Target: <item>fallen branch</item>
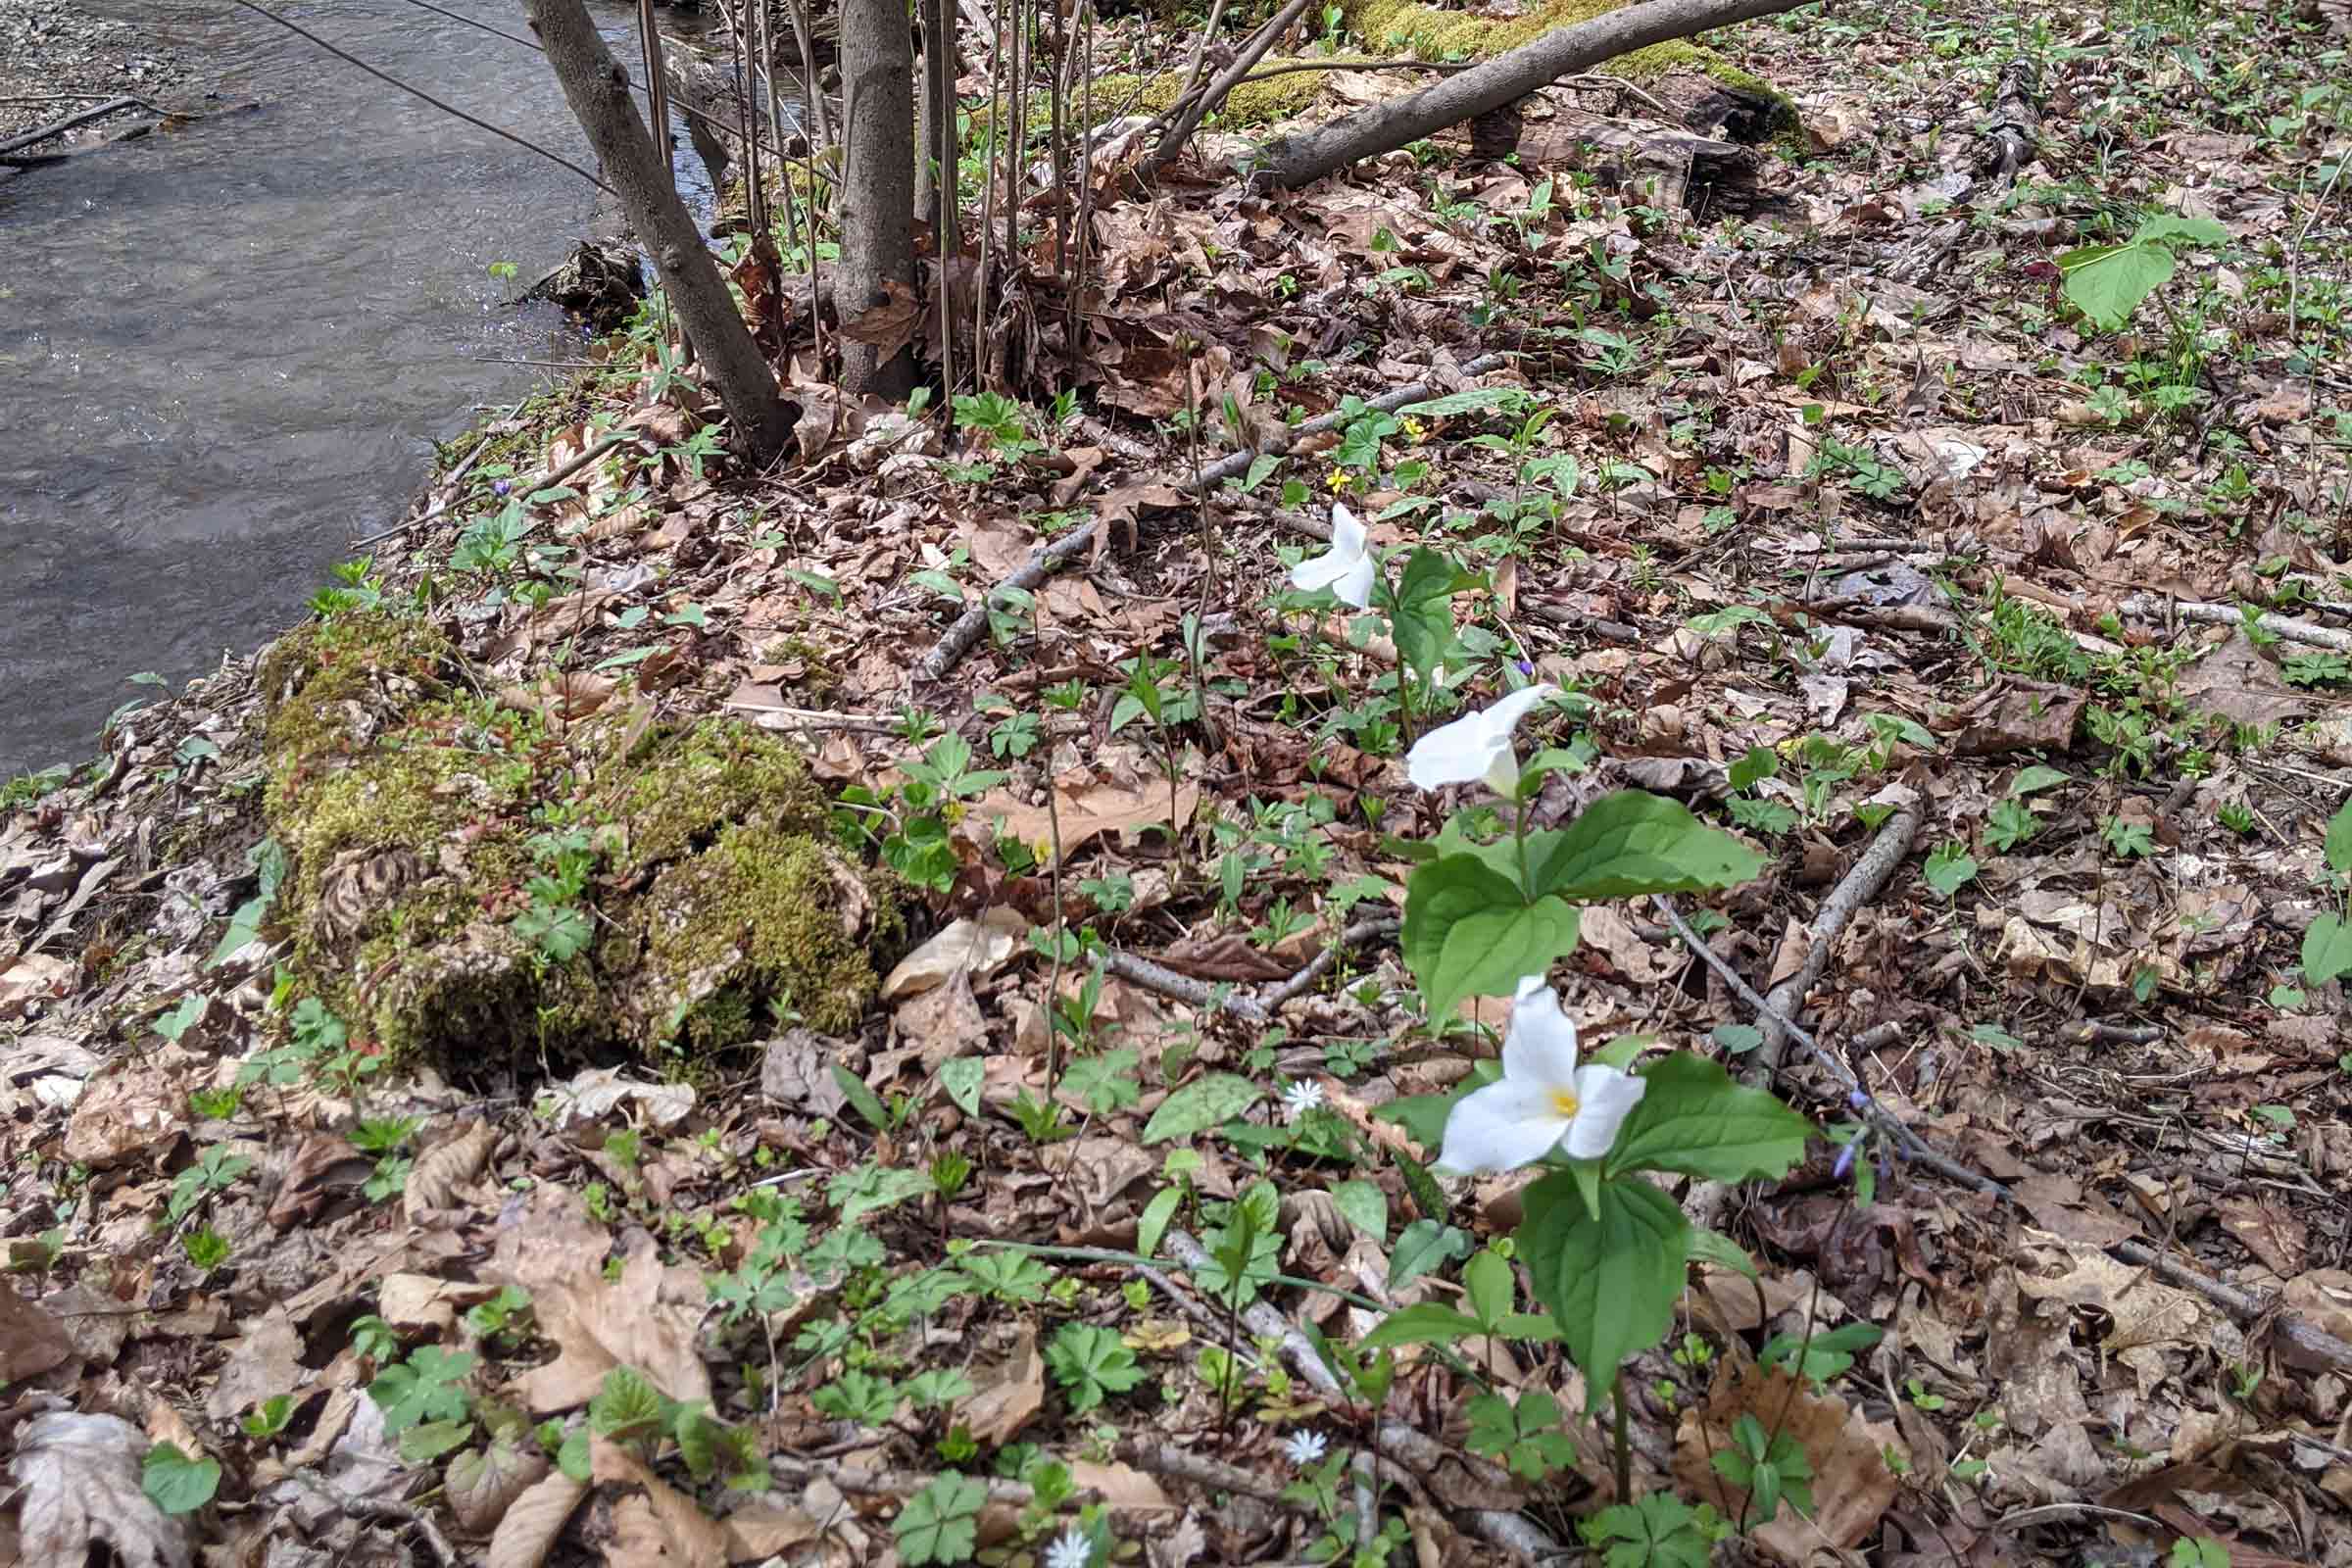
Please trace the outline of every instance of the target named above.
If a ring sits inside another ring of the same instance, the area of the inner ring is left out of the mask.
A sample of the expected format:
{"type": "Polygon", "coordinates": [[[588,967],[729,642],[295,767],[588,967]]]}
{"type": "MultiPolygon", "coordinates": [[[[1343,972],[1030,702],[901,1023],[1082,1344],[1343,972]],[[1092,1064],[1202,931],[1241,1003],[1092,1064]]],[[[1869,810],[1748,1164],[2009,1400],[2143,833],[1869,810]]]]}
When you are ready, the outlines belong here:
{"type": "Polygon", "coordinates": [[[1862,906],[1873,899],[1908,854],[1922,822],[1922,813],[1912,808],[1897,811],[1820,907],[1812,927],[1808,956],[1798,971],[1775,986],[1765,999],[1764,1038],[1750,1081],[1761,1084],[1778,1073],[1788,1051],[1788,1035],[1774,1019],[1793,1016],[1826,966],[1835,942],[1862,906]]]}
{"type": "Polygon", "coordinates": [[[2169,600],[2159,595],[2139,594],[2127,599],[2118,609],[2125,616],[2161,621],[2173,617],[2196,623],[2232,626],[2247,625],[2285,640],[2352,654],[2352,632],[2314,624],[2270,612],[2261,612],[2249,618],[2235,606],[2169,600]]]}
{"type": "MultiPolygon", "coordinates": [[[[1005,591],[1034,591],[1057,567],[1082,553],[1105,531],[1099,521],[1095,526],[1075,530],[1036,550],[1019,569],[991,589],[979,603],[952,623],[913,672],[914,681],[936,681],[942,679],[977,642],[988,624],[991,608],[1005,591]]],[[[1198,478],[1186,477],[1167,480],[1173,487],[1205,491],[1245,473],[1259,455],[1286,453],[1301,437],[1341,427],[1358,414],[1335,412],[1271,434],[1262,447],[1235,452],[1200,471],[1198,478]]],[[[1385,413],[1438,395],[1442,388],[1426,381],[1395,389],[1366,405],[1385,413]]],[[[1500,367],[1511,357],[1500,353],[1479,356],[1461,367],[1462,375],[1476,375],[1500,367]]]]}
{"type": "Polygon", "coordinates": [[[1384,918],[1364,921],[1348,927],[1302,967],[1260,997],[1227,992],[1138,956],[1113,952],[1105,961],[1105,971],[1143,988],[1199,1008],[1223,1010],[1251,1023],[1266,1023],[1280,1007],[1309,988],[1336,959],[1338,953],[1398,930],[1398,921],[1384,918]]]}
{"type": "Polygon", "coordinates": [[[1337,121],[1280,139],[1268,148],[1255,176],[1281,189],[1301,186],[1367,158],[1391,151],[1521,99],[1558,77],[1576,74],[1629,52],[1729,24],[1794,9],[1800,0],[1645,0],[1578,24],[1557,26],[1524,45],[1412,94],[1366,108],[1337,121]]]}
{"type": "Polygon", "coordinates": [[[93,107],[68,116],[0,143],[0,156],[14,153],[127,108],[140,108],[159,115],[168,113],[138,97],[125,95],[113,98],[93,107]]]}
{"type": "MultiPolygon", "coordinates": [[[[1286,7],[1254,31],[1226,69],[1196,97],[1193,78],[1189,77],[1178,100],[1164,118],[1168,123],[1150,151],[1138,164],[1138,175],[1150,182],[1182,151],[1202,120],[1221,105],[1258,64],[1276,40],[1305,11],[1308,0],[1288,0],[1286,7]]],[[[1197,78],[1202,57],[1197,55],[1192,69],[1197,78]]],[[[1203,53],[1211,40],[1205,32],[1200,43],[1203,53]]],[[[1213,13],[1209,32],[1215,30],[1213,13]]]]}

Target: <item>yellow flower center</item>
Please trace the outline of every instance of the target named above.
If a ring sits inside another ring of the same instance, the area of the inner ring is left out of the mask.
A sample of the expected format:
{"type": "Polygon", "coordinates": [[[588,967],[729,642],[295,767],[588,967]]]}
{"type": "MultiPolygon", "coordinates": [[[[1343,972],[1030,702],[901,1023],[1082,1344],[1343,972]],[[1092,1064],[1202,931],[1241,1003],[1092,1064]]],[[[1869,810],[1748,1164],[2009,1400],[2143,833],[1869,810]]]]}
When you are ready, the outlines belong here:
{"type": "Polygon", "coordinates": [[[1581,1106],[1579,1099],[1573,1091],[1565,1088],[1550,1091],[1550,1104],[1555,1114],[1562,1119],[1574,1120],[1579,1113],[1581,1106]]]}

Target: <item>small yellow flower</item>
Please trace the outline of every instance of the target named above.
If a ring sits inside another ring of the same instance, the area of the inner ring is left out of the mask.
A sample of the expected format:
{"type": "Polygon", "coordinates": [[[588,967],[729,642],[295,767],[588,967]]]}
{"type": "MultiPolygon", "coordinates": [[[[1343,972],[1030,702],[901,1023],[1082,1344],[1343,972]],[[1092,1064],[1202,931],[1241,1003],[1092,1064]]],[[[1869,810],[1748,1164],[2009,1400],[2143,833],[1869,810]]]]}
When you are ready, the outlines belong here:
{"type": "Polygon", "coordinates": [[[1402,422],[1402,428],[1408,439],[1417,444],[1424,438],[1425,428],[1421,421],[1416,418],[1407,417],[1402,422]]]}
{"type": "Polygon", "coordinates": [[[1327,480],[1328,487],[1336,493],[1347,491],[1352,482],[1350,476],[1345,469],[1336,467],[1330,473],[1327,480]]]}

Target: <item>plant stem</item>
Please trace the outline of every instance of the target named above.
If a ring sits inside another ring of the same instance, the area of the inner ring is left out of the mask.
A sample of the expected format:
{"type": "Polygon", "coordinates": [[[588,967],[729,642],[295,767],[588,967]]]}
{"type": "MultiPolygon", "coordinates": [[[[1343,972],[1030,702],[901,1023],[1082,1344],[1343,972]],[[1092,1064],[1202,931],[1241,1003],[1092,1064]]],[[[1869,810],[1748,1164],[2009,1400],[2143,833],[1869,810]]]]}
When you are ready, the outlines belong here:
{"type": "Polygon", "coordinates": [[[1527,841],[1528,808],[1526,801],[1514,798],[1515,812],[1514,833],[1520,888],[1524,900],[1531,905],[1535,902],[1528,859],[1527,841]]]}
{"type": "Polygon", "coordinates": [[[1613,1386],[1614,1419],[1614,1465],[1617,1501],[1624,1504],[1631,1501],[1631,1479],[1629,1418],[1623,1367],[1622,1363],[1616,1370],[1613,1386]]]}

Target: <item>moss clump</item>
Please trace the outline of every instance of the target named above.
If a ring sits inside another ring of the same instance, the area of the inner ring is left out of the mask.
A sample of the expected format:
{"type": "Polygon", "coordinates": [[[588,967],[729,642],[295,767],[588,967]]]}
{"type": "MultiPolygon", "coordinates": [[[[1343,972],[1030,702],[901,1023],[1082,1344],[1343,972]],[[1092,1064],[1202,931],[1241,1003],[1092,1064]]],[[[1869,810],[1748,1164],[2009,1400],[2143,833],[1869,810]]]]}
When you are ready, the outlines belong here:
{"type": "Polygon", "coordinates": [[[844,865],[819,841],[762,825],[726,828],[709,849],[664,870],[642,901],[632,924],[643,940],[627,994],[642,1036],[676,1041],[694,1056],[749,1039],[760,1023],[759,1003],[772,999],[822,1032],[852,1026],[875,991],[874,972],[863,944],[849,941],[838,912],[870,897],[861,877],[843,882],[844,865]]]}
{"type": "Polygon", "coordinates": [[[549,1065],[620,1047],[696,1054],[750,1039],[775,1000],[823,1029],[851,1027],[877,989],[870,945],[894,938],[899,919],[884,888],[842,858],[827,834],[827,804],[798,754],[765,733],[724,720],[651,731],[625,713],[552,735],[540,714],[476,697],[457,678],[454,650],[419,621],[349,615],[292,635],[269,656],[267,825],[294,861],[279,908],[294,930],[293,968],[312,994],[388,1056],[459,1070],[534,1055],[549,1065]],[[551,913],[568,928],[565,941],[547,936],[551,913]]]}

